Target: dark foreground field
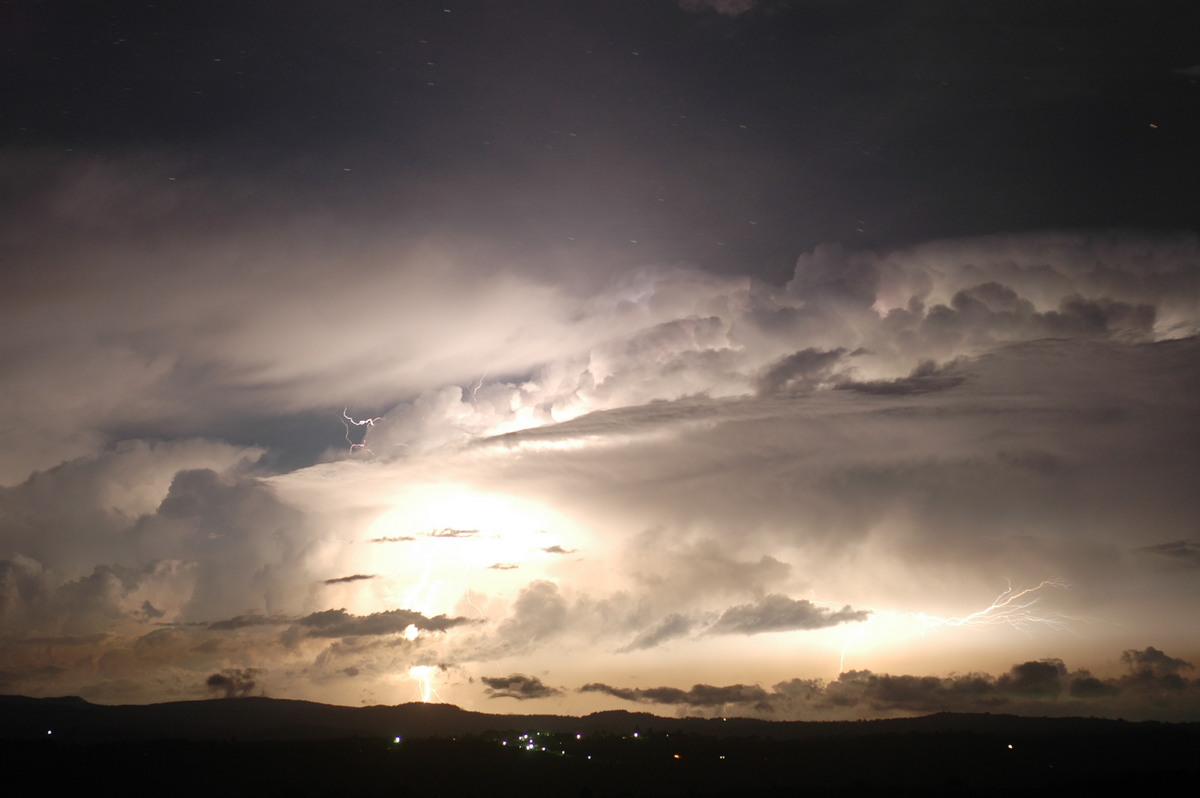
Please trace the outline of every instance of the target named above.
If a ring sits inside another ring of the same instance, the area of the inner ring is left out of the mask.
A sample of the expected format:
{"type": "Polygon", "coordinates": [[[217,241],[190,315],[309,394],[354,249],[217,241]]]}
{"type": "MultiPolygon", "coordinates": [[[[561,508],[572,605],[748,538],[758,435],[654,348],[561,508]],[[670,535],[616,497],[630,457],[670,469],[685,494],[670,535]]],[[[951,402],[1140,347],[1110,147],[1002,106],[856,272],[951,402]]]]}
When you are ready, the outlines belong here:
{"type": "MultiPolygon", "coordinates": [[[[1200,729],[1194,724],[1138,724],[1113,721],[949,715],[903,721],[836,724],[769,724],[676,720],[624,712],[584,718],[476,715],[452,708],[430,714],[443,728],[450,717],[463,733],[425,730],[399,707],[385,708],[409,733],[329,736],[338,730],[318,725],[277,727],[274,735],[258,729],[247,737],[214,724],[187,725],[182,717],[216,711],[211,701],[157,706],[179,723],[176,735],[142,735],[145,708],[76,706],[74,714],[45,704],[0,702],[0,735],[9,770],[29,773],[54,794],[101,787],[127,795],[582,796],[609,796],[1090,795],[1115,789],[1131,795],[1171,790],[1190,795],[1200,775],[1200,729]],[[31,723],[37,720],[60,720],[60,729],[33,730],[31,723]],[[489,722],[491,731],[469,728],[489,722]]],[[[234,712],[270,717],[273,703],[239,704],[234,712]]],[[[319,717],[321,705],[308,705],[319,717]]]]}

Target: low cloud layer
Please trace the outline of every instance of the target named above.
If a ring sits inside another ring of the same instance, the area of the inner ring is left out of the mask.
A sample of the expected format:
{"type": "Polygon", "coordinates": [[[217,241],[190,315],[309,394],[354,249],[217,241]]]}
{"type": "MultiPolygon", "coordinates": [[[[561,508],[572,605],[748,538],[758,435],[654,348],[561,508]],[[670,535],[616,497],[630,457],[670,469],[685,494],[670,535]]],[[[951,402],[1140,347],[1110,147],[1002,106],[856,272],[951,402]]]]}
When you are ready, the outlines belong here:
{"type": "Polygon", "coordinates": [[[544,685],[539,678],[520,674],[514,674],[504,677],[482,677],[481,680],[486,686],[489,698],[513,698],[519,700],[545,698],[561,694],[562,690],[544,685]]]}
{"type": "Polygon", "coordinates": [[[664,687],[640,689],[619,688],[599,683],[590,683],[579,688],[579,692],[590,692],[601,693],[628,701],[694,708],[711,708],[734,704],[758,703],[767,699],[769,694],[760,687],[739,684],[720,687],[699,684],[686,691],[678,688],[664,687]]]}
{"type": "Polygon", "coordinates": [[[1193,666],[1152,648],[1126,651],[1121,657],[1130,670],[1124,675],[1100,680],[1085,670],[1069,671],[1061,659],[1047,659],[1020,663],[998,676],[980,673],[944,676],[881,675],[870,671],[848,671],[832,681],[795,679],[775,684],[769,691],[756,685],[717,686],[698,684],[687,690],[672,687],[624,688],[593,682],[576,689],[582,693],[598,693],[629,702],[675,708],[682,714],[728,714],[817,718],[884,717],[941,712],[997,712],[1056,715],[1087,715],[1131,712],[1133,717],[1167,716],[1177,720],[1193,717],[1200,704],[1200,684],[1179,675],[1193,666]]]}

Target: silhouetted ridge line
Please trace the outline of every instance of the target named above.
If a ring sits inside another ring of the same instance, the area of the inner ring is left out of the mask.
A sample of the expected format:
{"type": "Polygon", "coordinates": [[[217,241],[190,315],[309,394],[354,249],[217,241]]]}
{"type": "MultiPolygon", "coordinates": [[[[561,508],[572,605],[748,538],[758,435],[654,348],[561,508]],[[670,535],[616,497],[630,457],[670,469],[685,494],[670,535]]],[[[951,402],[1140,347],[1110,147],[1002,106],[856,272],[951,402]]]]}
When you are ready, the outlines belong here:
{"type": "Polygon", "coordinates": [[[1034,718],[1005,715],[940,713],[922,717],[866,721],[772,721],[744,718],[670,718],[618,710],[593,713],[582,717],[550,715],[503,715],[471,712],[449,704],[410,703],[393,706],[346,707],[297,700],[253,697],[114,706],[92,704],[78,697],[42,698],[0,695],[0,739],[43,739],[50,730],[58,741],[81,742],[164,739],[311,740],[356,737],[430,737],[477,734],[508,729],[532,729],[560,733],[681,733],[718,737],[758,737],[775,740],[862,736],[892,733],[1085,734],[1122,734],[1167,727],[1200,730],[1200,724],[1171,724],[1090,718],[1034,718]]]}

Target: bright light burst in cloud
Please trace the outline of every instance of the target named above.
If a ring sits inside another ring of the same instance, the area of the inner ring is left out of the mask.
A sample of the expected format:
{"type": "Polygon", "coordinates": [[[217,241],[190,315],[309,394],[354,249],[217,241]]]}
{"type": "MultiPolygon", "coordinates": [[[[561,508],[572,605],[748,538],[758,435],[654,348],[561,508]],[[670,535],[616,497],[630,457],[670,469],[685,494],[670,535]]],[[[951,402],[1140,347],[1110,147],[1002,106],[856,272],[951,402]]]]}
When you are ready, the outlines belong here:
{"type": "Polygon", "coordinates": [[[963,628],[981,630],[987,627],[1003,626],[1022,631],[1044,627],[1057,632],[1080,634],[1090,619],[1083,617],[1068,616],[1058,611],[1041,609],[1042,599],[1049,590],[1071,587],[1060,580],[1044,580],[1038,584],[1024,589],[1015,589],[1010,585],[987,606],[960,616],[939,616],[920,611],[903,612],[874,610],[866,622],[852,631],[841,652],[839,671],[845,671],[847,656],[857,647],[866,648],[904,645],[933,632],[963,628]]]}

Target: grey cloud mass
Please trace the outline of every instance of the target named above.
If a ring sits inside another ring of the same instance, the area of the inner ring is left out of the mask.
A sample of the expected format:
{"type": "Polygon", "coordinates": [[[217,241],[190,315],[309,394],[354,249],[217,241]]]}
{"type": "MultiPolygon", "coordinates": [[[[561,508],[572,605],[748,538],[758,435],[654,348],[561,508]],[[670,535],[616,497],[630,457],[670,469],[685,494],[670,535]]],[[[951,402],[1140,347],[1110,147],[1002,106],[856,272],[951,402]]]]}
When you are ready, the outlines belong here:
{"type": "Polygon", "coordinates": [[[538,677],[519,674],[514,674],[504,677],[482,677],[481,681],[486,685],[486,692],[490,698],[511,698],[522,700],[544,698],[561,694],[562,690],[545,685],[538,677]]]}
{"type": "Polygon", "coordinates": [[[711,10],[726,16],[737,16],[751,10],[758,4],[758,0],[679,0],[679,7],[684,10],[694,12],[698,11],[711,10]]]}
{"type": "Polygon", "coordinates": [[[210,691],[221,693],[224,698],[244,697],[251,694],[256,686],[255,678],[259,672],[255,669],[230,669],[210,675],[204,682],[210,691]]]}
{"type": "Polygon", "coordinates": [[[698,684],[688,690],[666,687],[635,689],[614,687],[601,683],[590,683],[578,688],[580,692],[599,692],[624,700],[645,703],[709,708],[718,707],[728,704],[741,704],[764,701],[770,695],[760,687],[739,684],[719,687],[710,685],[698,684]]]}
{"type": "Polygon", "coordinates": [[[686,635],[692,632],[695,626],[694,621],[678,613],[672,613],[664,618],[656,625],[640,634],[620,651],[631,651],[656,647],[666,641],[686,635]]]}
{"type": "Polygon", "coordinates": [[[795,600],[779,594],[770,594],[753,604],[739,605],[724,611],[708,631],[719,634],[752,634],[822,628],[844,623],[862,622],[871,614],[864,610],[855,610],[848,606],[836,611],[815,605],[807,600],[795,600]]]}
{"type": "Polygon", "coordinates": [[[298,625],[308,630],[308,634],[317,637],[347,637],[367,635],[383,635],[403,633],[409,626],[431,631],[443,631],[468,622],[468,619],[459,617],[449,618],[444,615],[428,618],[417,612],[405,610],[392,610],[375,613],[365,616],[355,616],[342,609],[313,613],[297,620],[298,625]]]}
{"type": "Polygon", "coordinates": [[[1186,540],[1176,540],[1171,542],[1156,544],[1151,546],[1143,547],[1142,551],[1167,558],[1171,562],[1186,568],[1200,568],[1200,544],[1186,540]]]}

